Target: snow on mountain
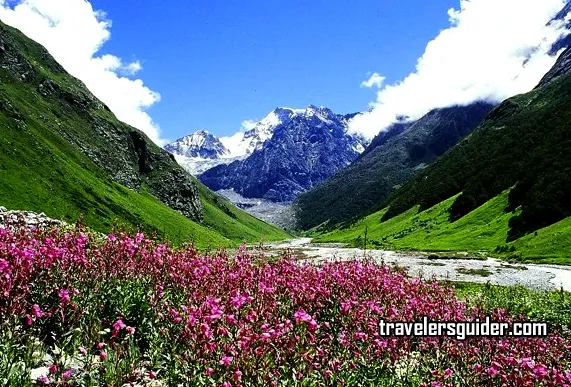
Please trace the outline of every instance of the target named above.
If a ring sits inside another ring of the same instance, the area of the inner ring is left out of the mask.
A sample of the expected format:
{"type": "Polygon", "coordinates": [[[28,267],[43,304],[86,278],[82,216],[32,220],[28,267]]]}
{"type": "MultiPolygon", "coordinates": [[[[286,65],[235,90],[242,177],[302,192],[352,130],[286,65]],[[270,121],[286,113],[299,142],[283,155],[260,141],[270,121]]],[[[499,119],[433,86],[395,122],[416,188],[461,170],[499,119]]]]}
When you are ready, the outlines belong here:
{"type": "MultiPolygon", "coordinates": [[[[174,142],[165,146],[166,150],[172,153],[180,164],[193,175],[198,175],[209,169],[222,164],[228,164],[236,160],[240,160],[249,156],[254,152],[262,149],[267,142],[272,138],[275,129],[281,125],[286,124],[294,118],[317,118],[316,124],[322,123],[330,125],[332,120],[328,117],[331,112],[326,108],[311,105],[305,109],[295,109],[284,107],[278,107],[261,120],[252,124],[247,130],[238,132],[231,136],[218,138],[205,130],[197,131],[174,142]]],[[[359,144],[355,145],[354,151],[360,153],[365,149],[359,144]]]]}
{"type": "Polygon", "coordinates": [[[176,155],[184,156],[189,158],[212,159],[216,159],[230,154],[230,152],[219,139],[205,130],[195,131],[193,134],[181,138],[165,146],[165,150],[166,150],[176,155]]]}
{"type": "Polygon", "coordinates": [[[264,144],[244,159],[209,169],[200,175],[199,179],[213,190],[232,190],[246,198],[262,198],[275,202],[289,202],[294,200],[298,195],[323,181],[356,159],[368,143],[365,139],[357,135],[351,135],[347,132],[348,122],[354,115],[339,115],[326,108],[311,105],[305,109],[277,109],[253,127],[251,136],[243,136],[250,148],[255,150],[256,144],[264,144]]]}
{"type": "Polygon", "coordinates": [[[243,132],[239,132],[229,137],[224,137],[219,140],[231,151],[232,158],[237,158],[247,156],[251,154],[256,150],[260,150],[267,141],[272,137],[274,129],[278,126],[287,122],[296,114],[304,111],[299,109],[281,108],[277,108],[268,114],[265,118],[254,124],[252,128],[243,132]]]}

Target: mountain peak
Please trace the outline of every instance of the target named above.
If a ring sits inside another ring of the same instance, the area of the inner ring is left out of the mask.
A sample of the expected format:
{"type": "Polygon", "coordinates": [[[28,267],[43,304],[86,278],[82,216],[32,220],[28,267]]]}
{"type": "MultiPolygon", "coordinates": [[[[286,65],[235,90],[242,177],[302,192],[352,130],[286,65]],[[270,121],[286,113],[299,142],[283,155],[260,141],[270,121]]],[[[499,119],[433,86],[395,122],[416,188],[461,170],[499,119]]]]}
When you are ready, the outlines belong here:
{"type": "Polygon", "coordinates": [[[318,106],[311,104],[306,108],[306,111],[330,111],[327,107],[323,106],[318,106]]]}
{"type": "Polygon", "coordinates": [[[177,155],[188,157],[206,159],[214,159],[229,154],[229,151],[216,136],[212,135],[206,130],[198,130],[191,134],[183,137],[170,144],[165,146],[165,150],[177,155]]]}

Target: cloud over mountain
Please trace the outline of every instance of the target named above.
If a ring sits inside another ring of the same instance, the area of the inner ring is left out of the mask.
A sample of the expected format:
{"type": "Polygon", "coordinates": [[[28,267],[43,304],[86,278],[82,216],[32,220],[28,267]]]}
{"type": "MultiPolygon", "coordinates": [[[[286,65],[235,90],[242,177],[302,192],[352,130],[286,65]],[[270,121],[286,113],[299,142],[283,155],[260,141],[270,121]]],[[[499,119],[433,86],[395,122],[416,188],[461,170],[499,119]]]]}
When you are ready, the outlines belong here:
{"type": "Polygon", "coordinates": [[[433,109],[457,105],[466,105],[478,100],[499,102],[509,97],[532,89],[555,63],[556,57],[548,55],[551,47],[566,31],[562,22],[548,23],[565,5],[565,0],[461,0],[459,9],[448,10],[450,27],[440,32],[436,38],[427,44],[424,54],[418,60],[415,71],[399,82],[381,87],[382,74],[375,73],[361,84],[367,87],[378,85],[376,100],[370,104],[371,110],[355,117],[350,126],[351,132],[358,132],[368,137],[372,137],[396,121],[398,117],[407,117],[412,120],[417,119],[433,109]]]}

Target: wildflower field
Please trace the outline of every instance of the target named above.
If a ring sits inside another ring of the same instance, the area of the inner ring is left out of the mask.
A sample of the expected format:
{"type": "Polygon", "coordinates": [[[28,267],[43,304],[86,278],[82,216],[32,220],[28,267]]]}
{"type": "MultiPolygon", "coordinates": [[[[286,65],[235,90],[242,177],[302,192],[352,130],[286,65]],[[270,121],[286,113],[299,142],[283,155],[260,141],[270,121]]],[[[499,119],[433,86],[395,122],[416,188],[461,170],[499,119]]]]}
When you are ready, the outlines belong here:
{"type": "MultiPolygon", "coordinates": [[[[520,310],[499,309],[484,303],[473,304],[445,284],[413,278],[368,261],[337,262],[318,266],[297,261],[286,254],[278,259],[252,254],[242,247],[234,257],[221,252],[204,256],[191,247],[177,248],[146,238],[143,234],[129,235],[119,232],[101,238],[79,228],[66,231],[33,231],[0,229],[0,381],[1,385],[116,386],[130,385],[239,386],[571,386],[571,339],[566,328],[554,322],[552,334],[544,338],[479,338],[462,341],[444,337],[420,338],[379,337],[378,324],[380,317],[388,321],[412,321],[427,316],[431,320],[458,321],[491,315],[499,322],[524,319],[520,310]]],[[[562,294],[562,303],[570,300],[562,294]]]]}

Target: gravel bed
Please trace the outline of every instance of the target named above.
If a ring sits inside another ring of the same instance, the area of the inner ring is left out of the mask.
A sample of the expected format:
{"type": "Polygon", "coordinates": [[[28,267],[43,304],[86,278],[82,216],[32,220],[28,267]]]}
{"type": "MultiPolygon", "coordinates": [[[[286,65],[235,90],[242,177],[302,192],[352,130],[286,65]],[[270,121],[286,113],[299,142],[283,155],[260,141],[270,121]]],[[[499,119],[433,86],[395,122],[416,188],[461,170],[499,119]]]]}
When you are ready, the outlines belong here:
{"type": "Polygon", "coordinates": [[[302,254],[304,258],[317,263],[340,260],[363,259],[365,256],[378,262],[407,269],[410,275],[416,276],[428,279],[433,277],[440,280],[463,281],[482,283],[489,282],[495,284],[507,286],[518,285],[537,290],[554,290],[562,288],[571,292],[571,267],[564,266],[525,264],[511,265],[493,258],[489,258],[485,260],[473,259],[428,259],[426,254],[418,253],[405,253],[382,250],[365,250],[354,248],[344,248],[337,245],[330,245],[312,244],[310,238],[299,238],[279,243],[267,244],[270,251],[278,252],[288,249],[302,254]]]}

